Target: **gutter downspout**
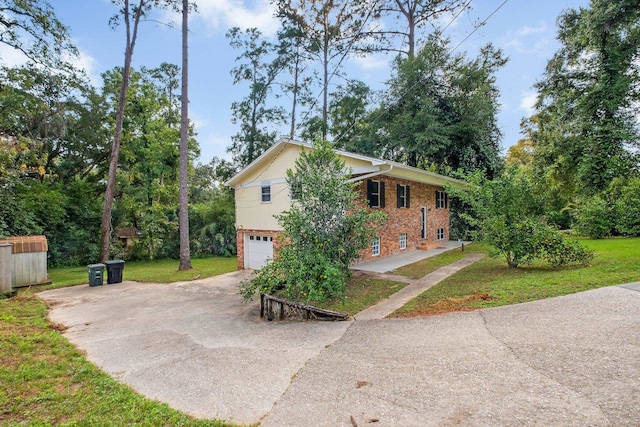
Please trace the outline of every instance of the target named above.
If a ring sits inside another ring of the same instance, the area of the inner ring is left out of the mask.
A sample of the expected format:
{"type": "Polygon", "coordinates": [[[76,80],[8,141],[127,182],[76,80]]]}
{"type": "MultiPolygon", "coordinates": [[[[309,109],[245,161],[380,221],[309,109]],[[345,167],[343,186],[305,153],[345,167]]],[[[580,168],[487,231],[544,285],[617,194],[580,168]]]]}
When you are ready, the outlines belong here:
{"type": "Polygon", "coordinates": [[[376,176],[384,174],[391,171],[393,169],[393,165],[388,165],[387,163],[388,168],[383,170],[382,169],[378,171],[353,178],[350,179],[349,182],[355,182],[370,178],[376,176]]]}

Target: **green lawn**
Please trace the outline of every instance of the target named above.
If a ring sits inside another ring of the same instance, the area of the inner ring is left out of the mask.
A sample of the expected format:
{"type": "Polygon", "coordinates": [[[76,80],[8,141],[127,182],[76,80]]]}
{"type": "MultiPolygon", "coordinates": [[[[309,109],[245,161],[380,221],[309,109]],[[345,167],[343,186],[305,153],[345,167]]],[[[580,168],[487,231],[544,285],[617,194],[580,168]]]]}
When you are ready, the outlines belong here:
{"type": "MultiPolygon", "coordinates": [[[[461,311],[512,304],[563,295],[606,286],[626,283],[640,280],[640,238],[614,238],[602,240],[581,240],[581,242],[595,251],[595,258],[590,266],[555,269],[540,263],[514,269],[507,268],[503,259],[486,257],[431,288],[396,312],[391,316],[411,316],[437,314],[452,311],[461,311]]],[[[467,251],[475,251],[488,252],[488,248],[483,245],[474,244],[467,247],[467,251]]],[[[413,270],[420,270],[414,264],[413,270]]]]}
{"type": "Polygon", "coordinates": [[[145,398],[114,380],[84,359],[83,355],[70,344],[47,319],[47,306],[33,295],[0,300],[0,425],[31,425],[35,426],[58,425],[74,426],[85,425],[193,426],[224,426],[223,422],[212,420],[196,420],[163,404],[145,398]]]}
{"type": "MultiPolygon", "coordinates": [[[[183,271],[178,271],[179,260],[160,260],[139,262],[126,262],[123,274],[123,280],[147,282],[168,283],[180,281],[186,281],[209,277],[237,270],[237,261],[235,257],[209,257],[192,259],[193,270],[183,271]]],[[[88,283],[88,270],[86,266],[75,267],[53,268],[48,271],[52,285],[40,288],[38,290],[88,283]]],[[[105,283],[106,281],[106,270],[105,272],[105,283]]]]}
{"type": "MultiPolygon", "coordinates": [[[[418,279],[423,277],[427,274],[432,272],[442,267],[464,258],[470,249],[474,251],[473,246],[466,246],[464,253],[460,249],[456,249],[442,253],[442,254],[429,258],[417,262],[397,269],[394,274],[409,277],[414,279],[418,279]]],[[[479,245],[475,244],[475,248],[479,245]]]]}
{"type": "MultiPolygon", "coordinates": [[[[147,399],[111,378],[85,359],[59,332],[59,326],[51,324],[47,319],[48,309],[32,292],[44,289],[88,283],[87,267],[52,269],[48,271],[53,283],[49,286],[22,290],[18,296],[10,299],[0,299],[0,425],[64,425],[68,426],[89,425],[190,426],[225,426],[225,422],[214,420],[196,420],[163,404],[147,399]]],[[[124,279],[164,283],[208,277],[236,270],[236,258],[206,258],[191,260],[195,270],[184,272],[177,272],[178,261],[131,262],[125,264],[124,279]]]]}
{"type": "MultiPolygon", "coordinates": [[[[214,420],[195,420],[162,404],[148,400],[112,379],[86,360],[59,332],[47,319],[47,307],[29,291],[23,291],[18,297],[0,300],[0,425],[109,425],[220,426],[225,424],[214,420]]],[[[581,240],[596,252],[591,267],[555,269],[539,264],[509,270],[502,259],[485,258],[459,272],[424,293],[396,312],[393,316],[416,316],[505,305],[572,293],[595,288],[640,280],[640,238],[618,238],[603,240],[581,240]]],[[[164,283],[207,277],[235,270],[235,258],[209,258],[193,260],[195,270],[177,273],[177,261],[132,262],[125,265],[124,279],[164,283]]],[[[346,297],[341,301],[335,301],[323,306],[333,310],[354,314],[397,291],[407,285],[399,282],[361,277],[350,280],[346,297]]],[[[465,253],[455,250],[398,270],[398,274],[419,277],[463,257],[468,252],[488,252],[487,246],[475,243],[466,247],[465,253]]],[[[87,267],[51,269],[52,288],[87,283],[87,267]]]]}
{"type": "Polygon", "coordinates": [[[334,300],[319,304],[315,303],[312,305],[346,314],[353,315],[370,306],[397,292],[407,285],[406,283],[365,277],[352,277],[349,281],[344,299],[340,300],[334,300]]]}

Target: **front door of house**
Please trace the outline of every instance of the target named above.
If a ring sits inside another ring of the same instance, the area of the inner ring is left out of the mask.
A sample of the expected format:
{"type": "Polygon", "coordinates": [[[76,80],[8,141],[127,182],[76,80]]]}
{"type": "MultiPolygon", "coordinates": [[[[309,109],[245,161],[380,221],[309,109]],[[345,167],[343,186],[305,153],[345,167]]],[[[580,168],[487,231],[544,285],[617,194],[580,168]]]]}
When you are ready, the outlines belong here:
{"type": "Polygon", "coordinates": [[[426,207],[421,207],[421,237],[422,239],[426,239],[427,235],[427,211],[426,207]]]}

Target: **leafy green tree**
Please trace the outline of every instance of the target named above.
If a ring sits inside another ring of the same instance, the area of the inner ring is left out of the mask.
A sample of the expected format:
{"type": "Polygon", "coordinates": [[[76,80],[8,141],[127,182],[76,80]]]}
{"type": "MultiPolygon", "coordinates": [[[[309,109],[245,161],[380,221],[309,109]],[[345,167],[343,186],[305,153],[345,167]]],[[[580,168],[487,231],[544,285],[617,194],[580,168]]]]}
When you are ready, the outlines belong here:
{"type": "Polygon", "coordinates": [[[241,101],[232,103],[232,123],[240,123],[241,130],[232,137],[232,144],[227,151],[231,153],[237,169],[245,167],[258,157],[275,142],[277,135],[276,130],[269,130],[268,127],[284,122],[284,109],[276,106],[269,108],[267,101],[277,77],[283,66],[279,61],[274,61],[273,56],[276,51],[276,46],[263,38],[259,30],[255,28],[247,29],[244,33],[238,28],[233,28],[226,34],[233,48],[242,49],[242,53],[235,60],[240,63],[231,70],[234,84],[249,83],[249,94],[241,101]]]}
{"type": "MultiPolygon", "coordinates": [[[[116,185],[113,221],[114,228],[134,226],[141,231],[142,237],[132,255],[140,259],[175,258],[179,255],[178,240],[179,149],[180,131],[177,119],[167,120],[167,112],[172,111],[177,117],[179,98],[170,99],[166,86],[168,79],[158,78],[159,69],[144,69],[132,70],[125,108],[126,120],[123,127],[121,156],[116,185]]],[[[121,70],[117,68],[105,74],[104,95],[110,101],[113,111],[120,84],[121,70]]],[[[190,133],[189,146],[189,161],[193,161],[198,152],[197,143],[190,133]]],[[[126,253],[119,255],[127,257],[126,253]]]]}
{"type": "Polygon", "coordinates": [[[115,118],[113,142],[111,147],[109,167],[105,192],[103,213],[100,232],[101,242],[101,261],[105,262],[109,257],[109,249],[111,237],[111,228],[112,212],[116,183],[120,149],[122,137],[125,106],[131,70],[131,65],[134,51],[137,40],[139,24],[142,18],[147,18],[155,9],[164,9],[176,5],[177,0],[138,0],[137,5],[129,0],[111,0],[113,4],[120,6],[119,12],[110,19],[110,23],[114,29],[122,22],[124,23],[126,41],[125,45],[124,64],[122,68],[122,76],[115,118]]]}
{"type": "Polygon", "coordinates": [[[275,217],[284,230],[283,237],[285,244],[275,261],[263,268],[252,281],[243,285],[242,291],[248,300],[255,292],[268,293],[284,288],[288,297],[299,300],[322,301],[331,297],[343,297],[346,281],[350,275],[349,264],[359,257],[359,251],[369,245],[377,227],[385,218],[384,214],[357,207],[359,194],[356,190],[356,183],[351,182],[343,161],[336,156],[331,144],[326,141],[317,141],[310,152],[303,151],[296,161],[295,170],[287,170],[287,182],[291,188],[300,189],[290,209],[275,217]]]}
{"type": "Polygon", "coordinates": [[[503,256],[509,268],[515,268],[529,263],[536,258],[546,259],[554,268],[574,263],[588,264],[594,255],[575,241],[566,241],[556,229],[546,224],[542,219],[541,204],[534,191],[534,187],[529,176],[523,174],[516,168],[508,168],[500,177],[490,181],[478,174],[473,175],[470,179],[471,187],[464,189],[448,187],[449,194],[461,199],[472,207],[473,215],[466,215],[469,222],[477,227],[474,238],[490,243],[495,249],[494,256],[503,256]]]}
{"type": "Polygon", "coordinates": [[[615,202],[614,207],[616,222],[616,227],[619,233],[623,235],[634,236],[640,236],[640,177],[636,177],[629,180],[621,189],[619,196],[615,202]]]}
{"type": "Polygon", "coordinates": [[[330,132],[334,137],[334,142],[337,147],[343,148],[348,151],[360,152],[360,148],[357,143],[359,137],[366,128],[368,115],[373,96],[371,89],[363,82],[356,80],[349,80],[344,87],[338,87],[337,91],[331,94],[331,100],[329,106],[330,132]]]}
{"type": "Polygon", "coordinates": [[[77,49],[72,43],[68,28],[57,18],[51,5],[46,0],[0,0],[0,43],[7,45],[21,52],[31,61],[51,69],[70,71],[72,67],[64,60],[65,55],[73,57],[77,55],[77,49]]]}
{"type": "Polygon", "coordinates": [[[577,232],[582,235],[587,236],[593,239],[600,239],[606,237],[611,236],[614,230],[613,208],[608,201],[604,199],[599,195],[595,195],[583,201],[576,210],[575,217],[575,222],[574,226],[577,232]]]}
{"type": "Polygon", "coordinates": [[[372,134],[376,135],[387,156],[415,167],[435,170],[441,173],[459,169],[466,173],[482,170],[491,178],[503,167],[499,151],[500,132],[497,125],[498,99],[499,93],[495,81],[495,74],[506,62],[501,52],[490,45],[483,48],[476,59],[468,60],[461,54],[454,55],[449,52],[448,41],[430,37],[425,46],[414,59],[396,61],[396,76],[391,80],[387,98],[379,109],[372,113],[372,134]]]}
{"type": "Polygon", "coordinates": [[[536,86],[539,92],[536,114],[538,121],[533,140],[535,147],[535,163],[540,176],[548,169],[552,170],[556,181],[578,195],[591,196],[603,191],[615,176],[625,176],[638,166],[638,125],[636,111],[629,107],[639,100],[639,65],[640,53],[637,48],[640,43],[640,9],[636,0],[592,0],[588,8],[566,10],[558,19],[558,37],[561,47],[547,65],[543,79],[536,86]]]}
{"type": "MultiPolygon", "coordinates": [[[[88,98],[94,94],[83,80],[74,75],[65,73],[55,73],[36,67],[24,66],[15,68],[0,67],[0,132],[18,138],[23,149],[16,160],[30,169],[44,168],[45,173],[74,175],[79,165],[74,165],[71,171],[65,170],[71,163],[62,164],[62,157],[76,156],[87,152],[96,145],[103,149],[102,141],[98,141],[98,137],[88,139],[79,138],[79,124],[88,125],[90,129],[98,134],[98,126],[82,121],[87,116],[88,98]]],[[[85,155],[83,161],[90,163],[90,159],[85,155]]]]}
{"type": "Polygon", "coordinates": [[[211,254],[219,256],[231,256],[236,254],[235,204],[233,193],[230,189],[216,188],[211,191],[210,196],[206,202],[195,203],[190,205],[190,220],[191,227],[190,231],[193,250],[196,257],[211,254]]]}

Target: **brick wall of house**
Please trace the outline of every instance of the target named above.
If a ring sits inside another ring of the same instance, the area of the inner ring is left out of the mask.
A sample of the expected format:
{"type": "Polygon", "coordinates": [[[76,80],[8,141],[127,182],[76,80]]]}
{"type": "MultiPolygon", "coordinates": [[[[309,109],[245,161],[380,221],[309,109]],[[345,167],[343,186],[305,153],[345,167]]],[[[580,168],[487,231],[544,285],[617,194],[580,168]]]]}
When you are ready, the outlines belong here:
{"type": "MultiPolygon", "coordinates": [[[[405,250],[413,250],[419,247],[428,248],[438,247],[440,241],[437,238],[437,229],[444,228],[444,241],[449,240],[449,209],[436,209],[436,191],[444,188],[410,181],[381,176],[374,179],[385,182],[385,208],[371,208],[380,209],[386,213],[388,218],[385,224],[381,226],[378,235],[380,239],[380,253],[382,257],[399,253],[405,250]],[[410,208],[397,208],[397,184],[406,185],[410,187],[410,208]],[[427,235],[425,239],[422,238],[421,211],[423,207],[427,209],[427,235]],[[400,235],[404,232],[407,236],[407,249],[400,249],[400,235]]],[[[244,269],[244,235],[249,234],[256,234],[273,237],[274,256],[275,258],[283,243],[279,237],[282,232],[269,230],[239,229],[237,233],[237,257],[238,269],[244,269]]],[[[363,261],[379,257],[372,255],[371,247],[361,250],[361,257],[359,261],[363,261]]],[[[363,201],[359,207],[366,206],[367,187],[365,179],[360,186],[361,197],[363,201]]]]}
{"type": "MultiPolygon", "coordinates": [[[[388,218],[385,224],[381,226],[378,235],[380,239],[380,256],[386,256],[396,254],[406,250],[413,250],[419,247],[428,248],[438,247],[440,241],[445,241],[449,239],[449,209],[436,209],[436,189],[442,192],[443,188],[425,184],[417,183],[405,180],[379,176],[374,179],[385,183],[385,208],[371,208],[379,209],[386,213],[388,218]],[[397,208],[397,184],[410,186],[410,199],[409,208],[397,208]],[[427,237],[422,239],[421,208],[427,208],[427,237]],[[405,250],[400,249],[400,234],[406,234],[407,245],[405,250]],[[444,236],[442,240],[437,240],[437,231],[440,227],[444,229],[444,236]]],[[[378,256],[373,256],[371,247],[361,251],[361,262],[378,256]]],[[[360,191],[363,199],[366,200],[367,192],[366,179],[360,186],[360,191]]]]}

